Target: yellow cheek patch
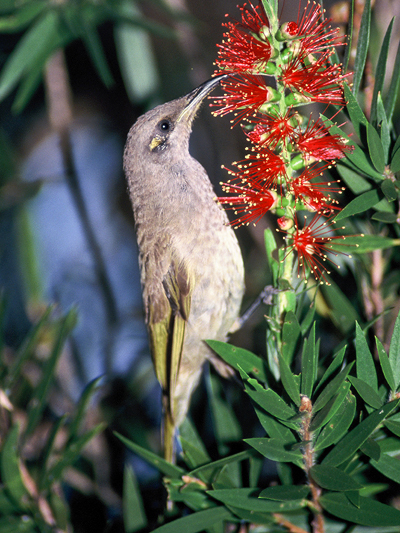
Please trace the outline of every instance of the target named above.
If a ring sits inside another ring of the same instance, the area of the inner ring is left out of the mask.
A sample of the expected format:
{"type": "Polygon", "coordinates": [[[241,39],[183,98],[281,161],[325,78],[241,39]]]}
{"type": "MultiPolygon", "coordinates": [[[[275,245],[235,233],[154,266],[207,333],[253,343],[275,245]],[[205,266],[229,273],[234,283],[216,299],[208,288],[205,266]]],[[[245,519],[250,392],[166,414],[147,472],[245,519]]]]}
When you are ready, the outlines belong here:
{"type": "Polygon", "coordinates": [[[163,141],[163,140],[161,137],[157,136],[153,138],[149,146],[150,150],[151,151],[155,150],[163,141]]]}

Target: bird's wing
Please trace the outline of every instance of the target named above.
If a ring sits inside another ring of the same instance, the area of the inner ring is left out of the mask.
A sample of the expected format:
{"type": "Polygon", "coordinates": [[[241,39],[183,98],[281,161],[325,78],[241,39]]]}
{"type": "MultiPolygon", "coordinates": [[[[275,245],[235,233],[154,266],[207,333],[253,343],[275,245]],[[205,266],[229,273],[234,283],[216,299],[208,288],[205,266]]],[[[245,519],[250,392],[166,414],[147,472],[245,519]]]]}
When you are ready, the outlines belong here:
{"type": "Polygon", "coordinates": [[[168,408],[173,418],[173,401],[176,381],[179,371],[186,326],[187,321],[190,311],[191,297],[193,286],[184,264],[172,259],[164,275],[160,276],[157,289],[150,294],[147,308],[148,314],[147,319],[153,358],[157,377],[160,382],[164,392],[168,399],[168,408]]]}

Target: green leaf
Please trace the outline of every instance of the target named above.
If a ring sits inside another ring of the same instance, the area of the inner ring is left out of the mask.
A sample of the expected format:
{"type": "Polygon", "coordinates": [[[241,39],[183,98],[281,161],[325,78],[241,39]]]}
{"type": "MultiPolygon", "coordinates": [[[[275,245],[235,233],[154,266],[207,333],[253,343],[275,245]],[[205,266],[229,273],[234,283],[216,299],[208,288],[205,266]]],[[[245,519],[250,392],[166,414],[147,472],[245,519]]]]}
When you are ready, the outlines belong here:
{"type": "Polygon", "coordinates": [[[397,200],[398,196],[398,194],[395,186],[393,182],[389,179],[386,179],[382,182],[381,189],[389,203],[390,202],[397,200]]]}
{"type": "Polygon", "coordinates": [[[80,398],[76,408],[76,413],[71,422],[69,428],[69,440],[70,442],[76,438],[81,424],[85,416],[86,410],[91,399],[98,388],[99,383],[102,379],[101,375],[100,377],[94,379],[87,384],[80,398]]]}
{"type": "Polygon", "coordinates": [[[392,224],[397,222],[397,218],[398,218],[397,214],[393,213],[381,212],[379,211],[372,215],[371,219],[374,220],[386,223],[387,224],[392,224]]]}
{"type": "Polygon", "coordinates": [[[390,168],[393,173],[396,173],[400,171],[400,149],[398,149],[394,154],[391,160],[390,164],[390,168]]]}
{"type": "Polygon", "coordinates": [[[353,126],[359,138],[362,139],[363,137],[362,131],[366,131],[368,121],[363,112],[356,98],[350,89],[347,83],[344,83],[344,95],[346,103],[346,108],[348,112],[353,126]]]}
{"type": "Polygon", "coordinates": [[[123,492],[123,511],[124,529],[126,533],[133,533],[144,528],[148,525],[138,484],[132,468],[126,465],[124,469],[123,492]]]}
{"type": "Polygon", "coordinates": [[[389,123],[391,122],[395,108],[400,82],[400,43],[397,50],[396,58],[393,63],[393,69],[392,76],[389,88],[385,100],[385,107],[387,119],[389,123]]]}
{"type": "Polygon", "coordinates": [[[344,334],[349,334],[354,325],[354,321],[358,319],[358,315],[350,301],[333,281],[334,280],[330,280],[331,285],[321,285],[320,290],[327,303],[327,305],[329,316],[335,326],[344,334]]]}
{"type": "Polygon", "coordinates": [[[209,387],[210,394],[209,395],[215,435],[219,446],[223,446],[224,444],[241,440],[242,436],[241,427],[232,408],[223,396],[223,391],[220,379],[214,374],[210,373],[207,383],[209,387]]]}
{"type": "Polygon", "coordinates": [[[40,382],[35,391],[31,404],[33,406],[28,412],[28,417],[27,426],[25,432],[25,436],[31,434],[39,422],[45,407],[51,384],[54,378],[55,370],[57,364],[60,356],[61,356],[65,341],[75,326],[77,319],[77,315],[75,309],[71,309],[71,311],[62,319],[55,337],[53,348],[48,360],[46,362],[40,382]]]}
{"type": "Polygon", "coordinates": [[[319,381],[316,388],[316,393],[321,387],[336,370],[342,365],[345,354],[346,353],[347,345],[344,345],[338,352],[333,355],[332,361],[327,369],[319,381]]]}
{"type": "Polygon", "coordinates": [[[379,135],[375,128],[369,123],[367,126],[367,137],[368,149],[371,160],[377,172],[382,173],[384,172],[386,160],[385,159],[383,146],[379,135]]]}
{"type": "Polygon", "coordinates": [[[56,481],[60,481],[64,469],[73,465],[78,458],[82,450],[90,440],[91,440],[105,429],[107,424],[104,422],[99,424],[74,441],[74,442],[68,445],[64,451],[60,459],[55,463],[52,466],[49,470],[47,478],[47,489],[50,490],[50,485],[56,481]]]}
{"type": "Polygon", "coordinates": [[[284,322],[282,330],[282,356],[289,367],[294,357],[294,353],[301,331],[299,323],[297,317],[293,311],[288,311],[285,316],[284,322]]]}
{"type": "Polygon", "coordinates": [[[310,425],[310,431],[315,431],[324,425],[328,423],[331,418],[335,415],[346,398],[350,389],[350,385],[348,382],[344,382],[339,388],[336,395],[319,411],[313,419],[310,425]]]}
{"type": "MultiPolygon", "coordinates": [[[[357,377],[367,383],[377,394],[378,390],[378,380],[374,360],[368,346],[364,333],[356,321],[356,365],[357,377]]],[[[379,406],[375,408],[381,407],[379,406]]]]}
{"type": "Polygon", "coordinates": [[[396,388],[393,373],[389,359],[383,346],[379,339],[375,336],[375,340],[380,363],[382,370],[384,376],[391,390],[395,391],[396,388]]]}
{"type": "Polygon", "coordinates": [[[389,353],[389,361],[393,374],[395,386],[396,391],[400,382],[400,359],[399,355],[400,351],[400,313],[399,311],[394,327],[390,344],[389,353]]]}
{"type": "Polygon", "coordinates": [[[84,25],[83,40],[94,65],[102,81],[107,88],[109,88],[113,85],[114,81],[105,56],[100,38],[95,27],[83,21],[84,25]]]}
{"type": "Polygon", "coordinates": [[[362,193],[366,192],[371,189],[371,184],[357,172],[351,169],[344,165],[339,163],[336,167],[339,174],[341,178],[345,184],[356,196],[362,193]]]}
{"type": "Polygon", "coordinates": [[[255,512],[261,512],[261,513],[290,511],[304,507],[307,503],[303,500],[281,501],[277,501],[261,499],[257,497],[258,490],[251,488],[240,488],[238,489],[224,489],[207,491],[207,494],[226,505],[244,509],[255,512]]]}
{"type": "Polygon", "coordinates": [[[348,501],[345,495],[341,493],[327,493],[322,496],[319,501],[323,508],[333,515],[343,520],[366,526],[375,527],[396,526],[400,525],[400,511],[394,508],[371,499],[360,496],[358,508],[348,501]]]}
{"type": "Polygon", "coordinates": [[[282,356],[279,353],[279,365],[282,383],[283,387],[290,398],[295,404],[295,405],[300,406],[301,401],[298,383],[294,377],[288,365],[282,356]]]}
{"type": "Polygon", "coordinates": [[[26,5],[21,5],[19,9],[10,16],[0,17],[0,33],[14,33],[23,29],[27,26],[31,24],[34,19],[43,11],[45,7],[48,7],[48,2],[41,0],[35,0],[35,2],[31,2],[26,5]]]}
{"type": "Polygon", "coordinates": [[[397,407],[399,401],[392,401],[380,409],[375,411],[366,418],[344,437],[328,454],[323,460],[322,464],[333,466],[338,466],[348,459],[352,457],[386,417],[397,407]]]}
{"type": "Polygon", "coordinates": [[[351,169],[360,171],[367,176],[373,180],[378,182],[383,179],[383,175],[377,171],[373,165],[367,152],[363,149],[358,146],[353,144],[353,150],[350,152],[346,152],[346,158],[342,162],[346,164],[351,163],[351,169]]]}
{"type": "Polygon", "coordinates": [[[383,249],[392,248],[400,245],[400,239],[394,239],[386,237],[379,235],[366,235],[352,236],[347,236],[340,242],[345,245],[354,246],[354,248],[351,248],[351,253],[358,253],[362,254],[371,252],[378,249],[383,249]]]}
{"type": "Polygon", "coordinates": [[[198,477],[210,484],[214,483],[215,478],[219,473],[222,469],[225,466],[232,463],[238,463],[245,460],[252,458],[255,454],[254,450],[246,450],[218,460],[204,464],[194,469],[187,473],[187,476],[195,478],[198,477]]]}
{"type": "Polygon", "coordinates": [[[385,419],[384,425],[395,435],[399,437],[400,437],[400,422],[394,421],[390,420],[392,419],[387,419],[386,421],[385,419]]]}
{"type": "Polygon", "coordinates": [[[382,405],[382,401],[380,397],[374,389],[363,380],[349,375],[349,380],[356,390],[362,399],[369,405],[375,409],[379,409],[382,405]]]}
{"type": "Polygon", "coordinates": [[[383,101],[382,98],[381,93],[378,93],[377,106],[377,119],[378,129],[384,150],[385,162],[389,162],[389,155],[391,143],[391,133],[389,124],[387,119],[383,101]]]}
{"type": "Polygon", "coordinates": [[[47,50],[51,53],[53,51],[52,44],[57,38],[58,17],[54,9],[47,9],[43,15],[28,29],[18,43],[6,62],[0,74],[0,101],[4,99],[14,88],[20,80],[23,75],[29,70],[32,63],[47,50]]]}
{"type": "Polygon", "coordinates": [[[22,479],[19,463],[18,449],[19,433],[19,427],[15,424],[8,433],[1,451],[1,474],[2,482],[11,498],[20,506],[24,508],[23,498],[27,495],[27,491],[22,479]]]}
{"type": "Polygon", "coordinates": [[[355,96],[358,93],[363,75],[367,55],[369,46],[371,18],[371,11],[370,0],[366,0],[361,20],[358,38],[354,67],[353,84],[352,91],[355,96]]]}
{"type": "Polygon", "coordinates": [[[308,339],[305,339],[303,349],[302,356],[301,379],[301,394],[306,396],[307,398],[311,398],[317,370],[318,356],[315,344],[315,322],[314,322],[308,339]]]}
{"type": "Polygon", "coordinates": [[[354,396],[350,393],[346,398],[339,408],[336,414],[330,419],[329,424],[326,425],[318,436],[315,447],[316,451],[323,449],[337,442],[347,433],[348,429],[352,423],[356,412],[356,401],[354,396]]]}
{"type": "Polygon", "coordinates": [[[320,487],[329,490],[343,492],[341,491],[359,490],[363,488],[363,486],[351,476],[345,472],[337,468],[324,465],[313,465],[310,470],[311,477],[315,480],[320,487]]]}
{"type": "Polygon", "coordinates": [[[377,461],[380,459],[381,455],[381,451],[380,447],[373,439],[369,438],[365,442],[360,448],[363,454],[364,454],[373,459],[377,461]]]}
{"type": "Polygon", "coordinates": [[[397,457],[392,457],[386,454],[383,454],[378,461],[372,459],[370,462],[377,470],[390,479],[394,481],[400,485],[400,461],[397,457]]]}
{"type": "Polygon", "coordinates": [[[372,190],[364,193],[357,197],[351,201],[336,215],[335,220],[336,222],[347,217],[364,212],[371,208],[379,202],[380,198],[377,189],[372,190]]]}
{"type": "Polygon", "coordinates": [[[298,465],[301,465],[302,459],[302,454],[300,450],[287,450],[279,440],[267,438],[250,438],[243,441],[248,444],[258,451],[262,455],[273,461],[284,462],[292,462],[298,465]]]}
{"type": "Polygon", "coordinates": [[[187,417],[181,425],[179,429],[179,441],[180,441],[185,462],[189,468],[195,468],[211,461],[206,449],[195,428],[188,417],[187,417]]]}
{"type": "Polygon", "coordinates": [[[252,400],[263,408],[266,412],[279,419],[283,420],[287,420],[293,417],[296,413],[294,409],[286,404],[286,402],[274,391],[270,388],[266,389],[254,379],[250,378],[246,381],[249,384],[245,384],[246,390],[252,400]]]}
{"type": "Polygon", "coordinates": [[[377,119],[378,113],[377,109],[378,105],[378,98],[379,94],[383,92],[385,78],[386,68],[389,50],[390,40],[394,22],[394,18],[392,18],[384,37],[376,66],[375,77],[374,89],[372,98],[370,115],[370,119],[373,124],[377,124],[377,119]]]}
{"type": "Polygon", "coordinates": [[[246,349],[240,348],[224,342],[216,340],[207,340],[206,343],[225,361],[234,368],[237,369],[239,365],[247,374],[251,374],[259,380],[263,382],[267,381],[266,371],[264,362],[262,359],[246,349]]]}
{"type": "Polygon", "coordinates": [[[230,520],[232,520],[233,515],[226,507],[220,506],[218,507],[214,507],[188,515],[168,523],[154,530],[154,533],[199,533],[219,522],[230,520]]]}
{"type": "Polygon", "coordinates": [[[7,379],[7,387],[11,389],[20,377],[22,368],[27,360],[30,358],[38,342],[39,337],[43,332],[44,326],[47,324],[50,314],[54,308],[50,305],[45,311],[40,319],[34,327],[29,332],[22,345],[18,350],[15,356],[11,367],[6,379],[7,379]]]}
{"type": "Polygon", "coordinates": [[[255,412],[263,428],[268,436],[272,438],[279,440],[285,444],[293,444],[297,441],[291,429],[267,413],[256,405],[254,405],[255,412]]]}
{"type": "Polygon", "coordinates": [[[327,404],[336,393],[346,379],[350,371],[354,364],[354,362],[351,362],[336,376],[326,386],[323,390],[314,401],[313,410],[314,415],[327,404]]]}
{"type": "Polygon", "coordinates": [[[277,501],[298,500],[302,499],[307,497],[311,489],[307,485],[303,485],[289,486],[279,485],[281,486],[272,486],[262,490],[258,497],[277,501]]]}
{"type": "Polygon", "coordinates": [[[265,230],[264,234],[266,253],[269,268],[271,272],[273,280],[273,286],[276,287],[277,283],[280,265],[276,258],[274,253],[277,248],[275,237],[271,229],[269,228],[265,230]]]}
{"type": "Polygon", "coordinates": [[[172,464],[166,461],[162,458],[152,452],[141,447],[137,445],[133,442],[117,432],[113,433],[131,450],[151,464],[158,470],[163,474],[169,478],[174,479],[181,479],[182,475],[184,475],[187,473],[182,468],[172,464]]]}

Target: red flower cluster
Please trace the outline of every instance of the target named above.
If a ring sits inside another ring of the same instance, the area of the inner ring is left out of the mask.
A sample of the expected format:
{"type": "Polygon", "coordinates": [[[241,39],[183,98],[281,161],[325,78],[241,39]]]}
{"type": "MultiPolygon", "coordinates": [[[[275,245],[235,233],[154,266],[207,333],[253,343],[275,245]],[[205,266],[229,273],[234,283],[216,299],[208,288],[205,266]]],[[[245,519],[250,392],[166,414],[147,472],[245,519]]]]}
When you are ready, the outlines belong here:
{"type": "Polygon", "coordinates": [[[331,195],[341,193],[342,189],[321,180],[322,173],[349,151],[346,140],[339,135],[332,135],[321,119],[315,120],[303,118],[297,108],[309,102],[331,103],[344,106],[343,82],[346,76],[342,74],[340,65],[330,63],[334,48],[341,43],[338,30],[331,27],[329,19],[323,19],[321,5],[309,2],[297,21],[287,22],[279,28],[276,21],[267,19],[261,0],[255,5],[248,1],[240,8],[241,20],[224,23],[226,30],[222,44],[218,46],[217,73],[232,74],[220,82],[225,95],[213,97],[214,115],[234,114],[233,125],[242,122],[243,129],[250,143],[250,152],[243,161],[234,163],[236,170],[227,170],[232,178],[221,187],[230,196],[219,198],[219,202],[234,210],[237,217],[233,223],[236,227],[243,224],[256,223],[271,208],[281,215],[281,228],[287,231],[288,252],[295,250],[299,257],[299,265],[304,272],[306,266],[319,278],[325,279],[323,274],[327,245],[334,237],[328,236],[327,229],[331,233],[332,223],[322,224],[321,215],[331,217],[333,212],[339,209],[338,201],[331,195]],[[300,229],[296,213],[300,209],[317,213],[312,222],[300,229]],[[269,86],[272,79],[274,87],[269,86]]]}

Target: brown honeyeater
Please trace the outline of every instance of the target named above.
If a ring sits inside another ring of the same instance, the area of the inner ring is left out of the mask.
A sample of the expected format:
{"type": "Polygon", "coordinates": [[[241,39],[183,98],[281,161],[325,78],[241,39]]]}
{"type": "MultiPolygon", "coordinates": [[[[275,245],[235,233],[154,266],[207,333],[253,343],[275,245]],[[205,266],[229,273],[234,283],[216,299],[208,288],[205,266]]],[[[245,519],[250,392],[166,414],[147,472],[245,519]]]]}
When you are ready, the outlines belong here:
{"type": "Polygon", "coordinates": [[[225,213],[217,203],[211,182],[204,168],[189,152],[189,141],[193,121],[203,100],[219,82],[221,78],[214,78],[182,97],[159,106],[141,116],[129,131],[124,156],[124,167],[134,214],[139,250],[142,289],[146,320],[155,372],[163,391],[164,427],[164,456],[169,461],[174,461],[174,433],[187,414],[192,393],[199,381],[204,361],[210,360],[221,374],[227,376],[232,370],[211,351],[203,339],[225,340],[239,314],[244,288],[244,270],[242,257],[237,239],[225,213]]]}

